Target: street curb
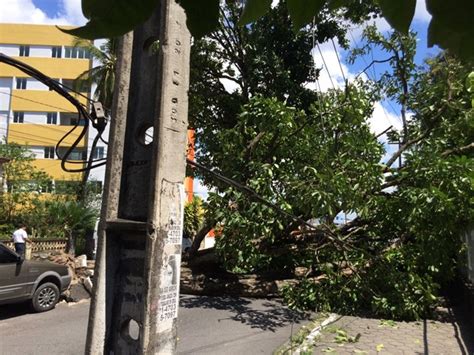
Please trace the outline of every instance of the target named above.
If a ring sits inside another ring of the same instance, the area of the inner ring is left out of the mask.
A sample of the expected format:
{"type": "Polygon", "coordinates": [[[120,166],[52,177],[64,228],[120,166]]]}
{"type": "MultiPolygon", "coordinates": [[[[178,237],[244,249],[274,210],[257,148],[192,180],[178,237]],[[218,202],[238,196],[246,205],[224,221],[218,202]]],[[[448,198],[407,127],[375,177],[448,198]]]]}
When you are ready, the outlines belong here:
{"type": "Polygon", "coordinates": [[[309,350],[314,348],[314,341],[321,333],[324,328],[338,320],[341,316],[331,313],[330,314],[324,313],[316,314],[313,319],[303,326],[294,335],[292,332],[291,338],[279,347],[273,351],[273,355],[283,355],[292,354],[290,355],[299,354],[308,354],[309,350]],[[305,336],[301,333],[307,334],[305,336]]]}
{"type": "Polygon", "coordinates": [[[307,352],[308,348],[312,348],[313,346],[314,339],[321,334],[321,331],[328,325],[334,322],[340,317],[336,314],[332,313],[325,319],[307,335],[305,339],[301,344],[297,346],[293,353],[293,354],[298,355],[302,353],[303,352],[307,352]]]}

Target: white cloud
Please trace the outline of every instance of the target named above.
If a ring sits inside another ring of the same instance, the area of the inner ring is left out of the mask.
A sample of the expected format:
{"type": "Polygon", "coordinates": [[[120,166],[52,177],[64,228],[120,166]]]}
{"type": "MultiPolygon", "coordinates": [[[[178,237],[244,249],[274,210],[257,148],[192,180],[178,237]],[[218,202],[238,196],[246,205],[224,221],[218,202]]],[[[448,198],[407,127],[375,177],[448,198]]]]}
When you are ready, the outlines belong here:
{"type": "Polygon", "coordinates": [[[32,0],[2,0],[2,10],[0,14],[0,23],[15,23],[38,24],[72,25],[83,25],[87,20],[83,17],[81,7],[81,0],[63,0],[59,9],[54,17],[50,17],[43,11],[39,8],[35,6],[32,0]]]}
{"type": "MultiPolygon", "coordinates": [[[[333,88],[345,88],[345,83],[344,78],[351,79],[355,76],[349,71],[347,66],[341,61],[339,65],[338,55],[341,59],[341,49],[337,44],[336,46],[337,54],[330,40],[324,43],[319,45],[319,50],[317,46],[312,51],[315,67],[320,70],[318,83],[320,84],[317,88],[324,92],[333,88]]],[[[308,83],[307,87],[315,89],[316,87],[316,83],[308,83]]]]}
{"type": "MultiPolygon", "coordinates": [[[[336,52],[330,40],[329,41],[319,45],[320,51],[317,47],[313,49],[312,53],[315,63],[316,68],[321,68],[318,83],[307,83],[306,87],[315,90],[320,90],[324,92],[333,88],[343,89],[346,85],[344,79],[354,80],[358,73],[352,72],[348,66],[342,60],[342,48],[336,44],[336,52]],[[338,56],[341,61],[339,64],[338,56]]],[[[368,121],[372,132],[377,135],[391,126],[396,130],[401,130],[401,123],[399,117],[385,109],[382,102],[376,102],[374,106],[374,110],[372,115],[368,121]]],[[[385,135],[379,138],[384,142],[387,140],[385,135]]],[[[364,74],[360,77],[365,80],[368,80],[367,76],[364,74]]]]}
{"type": "Polygon", "coordinates": [[[426,8],[426,0],[417,0],[416,8],[414,18],[415,21],[426,22],[426,23],[430,22],[432,16],[429,13],[426,8]]]}
{"type": "Polygon", "coordinates": [[[213,189],[209,189],[204,185],[203,184],[201,180],[197,178],[195,178],[194,181],[194,194],[198,196],[204,200],[207,200],[209,192],[210,191],[214,190],[213,189]]]}
{"type": "Polygon", "coordinates": [[[84,25],[88,20],[83,16],[81,4],[81,0],[62,0],[63,6],[63,13],[62,15],[67,22],[72,25],[84,25]]]}
{"type": "Polygon", "coordinates": [[[400,130],[402,127],[402,125],[399,117],[385,109],[385,108],[381,102],[377,102],[374,106],[374,110],[372,115],[369,120],[370,127],[372,132],[377,135],[379,134],[391,126],[396,130],[400,130]]]}

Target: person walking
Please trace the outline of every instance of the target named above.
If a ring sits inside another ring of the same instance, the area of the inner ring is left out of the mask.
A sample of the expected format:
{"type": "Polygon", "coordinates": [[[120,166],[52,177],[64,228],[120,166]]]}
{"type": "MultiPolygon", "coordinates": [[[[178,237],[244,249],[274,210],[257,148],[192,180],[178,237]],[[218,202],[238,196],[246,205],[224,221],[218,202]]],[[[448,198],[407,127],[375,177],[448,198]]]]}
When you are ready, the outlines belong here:
{"type": "Polygon", "coordinates": [[[21,225],[19,229],[18,229],[14,232],[13,233],[12,237],[15,248],[15,250],[21,257],[23,260],[25,257],[25,243],[30,241],[28,238],[27,232],[26,231],[27,227],[25,225],[21,225]]]}

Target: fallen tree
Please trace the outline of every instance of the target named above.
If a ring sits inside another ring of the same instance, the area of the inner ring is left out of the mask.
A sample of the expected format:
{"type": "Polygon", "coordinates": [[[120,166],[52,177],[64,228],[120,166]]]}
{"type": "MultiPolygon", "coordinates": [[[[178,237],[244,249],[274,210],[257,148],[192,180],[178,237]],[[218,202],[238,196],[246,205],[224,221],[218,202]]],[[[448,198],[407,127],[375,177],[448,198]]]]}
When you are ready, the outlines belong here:
{"type": "Polygon", "coordinates": [[[245,104],[233,125],[212,130],[213,139],[219,144],[207,145],[202,163],[219,167],[219,172],[250,188],[273,204],[274,208],[263,204],[236,188],[214,183],[211,175],[203,174],[204,180],[218,190],[209,197],[207,209],[221,232],[216,245],[216,251],[223,268],[235,274],[275,271],[292,274],[298,267],[306,270],[305,277],[284,291],[287,302],[294,307],[353,312],[368,309],[384,317],[411,319],[426,315],[436,303],[440,285],[446,284],[454,277],[462,249],[459,233],[473,218],[474,188],[472,178],[474,169],[472,143],[474,135],[474,117],[469,89],[465,82],[469,70],[447,54],[429,60],[423,69],[414,65],[415,37],[395,34],[385,38],[370,28],[366,33],[367,48],[377,44],[387,53],[392,70],[384,74],[378,82],[358,80],[352,82],[343,90],[331,90],[319,96],[307,111],[276,99],[255,95],[245,104]],[[401,128],[388,131],[388,139],[400,147],[393,152],[387,152],[386,147],[370,129],[369,122],[375,104],[384,95],[399,103],[402,119],[401,128]],[[349,213],[354,217],[342,224],[334,221],[342,213],[349,213]],[[310,225],[297,222],[308,221],[310,225]]]}

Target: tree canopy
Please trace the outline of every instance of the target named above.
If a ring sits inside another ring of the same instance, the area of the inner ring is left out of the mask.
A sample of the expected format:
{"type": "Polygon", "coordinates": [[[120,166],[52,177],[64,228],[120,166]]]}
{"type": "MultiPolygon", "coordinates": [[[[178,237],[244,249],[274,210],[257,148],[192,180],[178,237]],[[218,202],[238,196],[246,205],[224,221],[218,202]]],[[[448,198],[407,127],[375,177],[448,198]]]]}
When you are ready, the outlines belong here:
{"type": "MultiPolygon", "coordinates": [[[[191,82],[191,101],[209,108],[196,111],[195,119],[201,152],[197,156],[200,163],[218,168],[219,172],[249,187],[281,209],[314,225],[312,229],[260,203],[237,189],[212,182],[212,176],[202,176],[218,190],[210,195],[206,208],[220,232],[216,248],[225,268],[235,273],[277,271],[281,275],[292,275],[296,268],[304,269],[306,276],[295,286],[289,287],[285,293],[287,301],[293,306],[352,312],[365,308],[387,317],[416,318],[426,314],[436,302],[439,287],[453,276],[457,267],[461,248],[459,232],[473,218],[473,116],[471,86],[466,82],[470,69],[444,53],[419,68],[414,62],[416,35],[395,33],[384,37],[373,28],[365,30],[366,46],[353,52],[356,57],[372,46],[378,46],[388,54],[390,67],[377,82],[359,79],[340,90],[336,89],[323,93],[306,92],[302,80],[296,83],[297,91],[291,96],[291,85],[267,85],[267,79],[258,69],[250,81],[248,95],[244,94],[244,77],[239,72],[231,78],[239,81],[236,92],[226,93],[221,81],[229,67],[218,63],[233,63],[232,59],[219,60],[219,51],[203,51],[227,34],[227,27],[197,43],[193,55],[198,57],[200,68],[194,68],[196,77],[191,82]],[[401,107],[402,129],[389,131],[389,140],[400,142],[400,148],[388,156],[384,146],[370,130],[369,122],[375,103],[386,95],[401,107]],[[345,212],[357,217],[336,224],[336,217],[345,212]],[[228,102],[236,102],[229,110],[228,102]]],[[[280,47],[260,56],[260,67],[274,68],[272,83],[285,79],[284,50],[280,47]]],[[[255,43],[271,42],[274,31],[260,31],[267,23],[275,24],[277,20],[263,18],[245,31],[260,37],[255,43]]],[[[278,34],[287,47],[304,41],[290,31],[287,37],[278,34]]],[[[311,68],[302,64],[300,74],[312,75],[311,68]]],[[[277,9],[272,15],[285,19],[283,9],[277,9]]],[[[242,44],[244,48],[255,46],[253,40],[242,44]]]]}

